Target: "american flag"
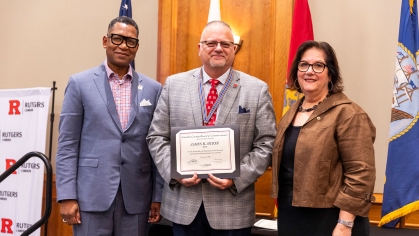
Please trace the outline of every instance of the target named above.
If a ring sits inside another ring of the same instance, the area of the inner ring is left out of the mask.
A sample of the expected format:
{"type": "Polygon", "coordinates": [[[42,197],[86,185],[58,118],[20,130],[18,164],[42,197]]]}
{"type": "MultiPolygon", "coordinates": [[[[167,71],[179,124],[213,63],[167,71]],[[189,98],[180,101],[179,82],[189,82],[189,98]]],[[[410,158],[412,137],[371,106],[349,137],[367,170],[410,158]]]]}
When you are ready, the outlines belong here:
{"type": "Polygon", "coordinates": [[[409,64],[410,65],[407,65],[403,66],[403,70],[408,73],[410,74],[415,72],[416,71],[414,67],[413,66],[409,64]]]}
{"type": "MultiPolygon", "coordinates": [[[[121,3],[119,12],[119,16],[124,16],[132,18],[132,9],[131,0],[122,0],[121,3]]],[[[134,60],[130,63],[131,65],[131,66],[135,71],[135,64],[134,60]]]]}
{"type": "Polygon", "coordinates": [[[131,4],[131,0],[122,0],[121,3],[120,9],[119,16],[126,16],[132,18],[132,11],[131,4]]]}

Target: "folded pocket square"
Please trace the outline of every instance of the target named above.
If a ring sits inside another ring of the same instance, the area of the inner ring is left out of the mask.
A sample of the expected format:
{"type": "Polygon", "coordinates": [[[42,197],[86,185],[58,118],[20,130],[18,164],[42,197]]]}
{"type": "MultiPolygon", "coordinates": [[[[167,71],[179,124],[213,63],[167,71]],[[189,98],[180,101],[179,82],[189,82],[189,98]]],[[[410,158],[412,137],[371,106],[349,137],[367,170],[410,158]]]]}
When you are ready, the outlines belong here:
{"type": "Polygon", "coordinates": [[[239,106],[239,113],[238,111],[239,114],[246,113],[250,113],[250,109],[246,110],[246,108],[244,107],[239,106]]]}
{"type": "Polygon", "coordinates": [[[150,100],[146,100],[144,99],[140,102],[140,106],[151,106],[152,104],[151,105],[150,100]]]}

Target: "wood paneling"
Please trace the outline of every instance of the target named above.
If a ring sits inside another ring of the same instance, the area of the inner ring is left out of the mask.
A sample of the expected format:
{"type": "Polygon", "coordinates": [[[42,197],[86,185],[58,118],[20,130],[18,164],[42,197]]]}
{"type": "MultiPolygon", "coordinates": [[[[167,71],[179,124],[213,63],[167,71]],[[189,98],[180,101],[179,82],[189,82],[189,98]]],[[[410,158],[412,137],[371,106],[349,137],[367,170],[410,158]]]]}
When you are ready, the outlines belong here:
{"type": "Polygon", "coordinates": [[[274,218],[274,216],[275,200],[270,197],[271,182],[272,172],[271,168],[268,168],[268,169],[257,181],[255,185],[255,190],[256,194],[255,199],[255,206],[256,216],[274,218]]]}
{"type": "Polygon", "coordinates": [[[271,49],[270,53],[271,63],[270,75],[268,83],[270,87],[270,91],[272,95],[277,119],[277,123],[282,116],[285,84],[290,41],[293,6],[293,0],[285,0],[277,1],[273,0],[272,3],[273,18],[274,24],[272,24],[271,35],[274,38],[271,43],[271,49]]]}
{"type": "Polygon", "coordinates": [[[201,32],[206,23],[207,18],[198,17],[203,14],[201,13],[209,10],[209,5],[203,3],[203,1],[175,0],[169,1],[161,0],[159,2],[159,23],[158,30],[159,34],[158,38],[159,42],[158,49],[157,76],[157,80],[163,84],[168,76],[177,73],[186,71],[200,66],[198,54],[198,44],[201,32]]]}

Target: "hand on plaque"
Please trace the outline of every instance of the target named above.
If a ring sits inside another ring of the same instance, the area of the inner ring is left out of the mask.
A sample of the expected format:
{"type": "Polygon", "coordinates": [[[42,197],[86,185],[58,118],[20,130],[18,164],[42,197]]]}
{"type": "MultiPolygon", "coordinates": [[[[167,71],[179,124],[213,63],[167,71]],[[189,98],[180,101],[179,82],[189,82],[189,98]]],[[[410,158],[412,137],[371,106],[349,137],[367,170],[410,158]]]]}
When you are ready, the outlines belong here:
{"type": "Polygon", "coordinates": [[[195,172],[194,175],[190,178],[179,178],[175,180],[177,181],[183,185],[187,187],[193,186],[196,185],[201,182],[201,180],[195,172]]]}
{"type": "Polygon", "coordinates": [[[206,180],[214,187],[218,189],[223,190],[230,188],[234,183],[232,179],[224,179],[218,178],[213,175],[209,173],[208,176],[210,177],[206,180]]]}

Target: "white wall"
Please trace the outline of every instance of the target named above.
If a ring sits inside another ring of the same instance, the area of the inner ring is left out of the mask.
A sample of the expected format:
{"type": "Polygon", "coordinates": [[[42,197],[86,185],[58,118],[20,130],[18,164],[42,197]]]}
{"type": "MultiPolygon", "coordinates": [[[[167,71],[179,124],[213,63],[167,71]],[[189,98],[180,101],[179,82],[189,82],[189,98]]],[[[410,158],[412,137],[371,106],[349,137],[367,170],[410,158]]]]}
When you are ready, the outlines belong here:
{"type": "MultiPolygon", "coordinates": [[[[105,53],[102,47],[102,38],[106,33],[108,22],[118,15],[120,0],[22,0],[18,1],[0,1],[0,89],[36,87],[50,87],[56,80],[58,89],[56,94],[53,153],[53,166],[58,134],[58,125],[65,86],[70,75],[100,64],[105,58],[105,53]]],[[[350,1],[328,0],[309,0],[312,15],[315,39],[329,42],[336,51],[342,70],[346,94],[367,111],[377,128],[377,138],[375,144],[376,155],[377,177],[375,192],[383,192],[384,176],[388,142],[394,69],[394,59],[397,42],[401,0],[356,0],[350,1]]],[[[137,70],[155,79],[156,74],[158,7],[158,0],[132,0],[133,10],[133,17],[140,26],[140,46],[136,60],[137,70]]]]}
{"type": "MultiPolygon", "coordinates": [[[[0,89],[39,87],[51,87],[54,80],[57,87],[55,103],[55,117],[53,139],[52,163],[55,168],[55,157],[58,134],[58,125],[64,92],[69,76],[75,73],[101,64],[105,59],[105,51],[102,47],[102,37],[106,35],[109,22],[119,14],[120,0],[22,0],[18,1],[0,1],[0,89]]],[[[158,0],[132,0],[133,18],[139,26],[139,34],[140,44],[136,59],[136,70],[152,78],[156,77],[157,44],[158,0]]],[[[48,154],[48,140],[45,154],[48,154]]]]}
{"type": "Polygon", "coordinates": [[[391,103],[395,66],[394,61],[396,50],[400,17],[401,0],[358,0],[348,1],[326,0],[309,0],[313,24],[315,40],[329,42],[336,52],[342,72],[346,95],[362,107],[370,116],[377,129],[377,136],[375,145],[377,176],[375,192],[383,192],[384,179],[385,173],[391,113],[391,103]]]}

